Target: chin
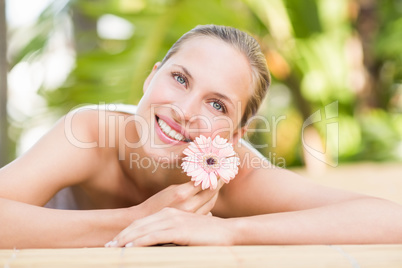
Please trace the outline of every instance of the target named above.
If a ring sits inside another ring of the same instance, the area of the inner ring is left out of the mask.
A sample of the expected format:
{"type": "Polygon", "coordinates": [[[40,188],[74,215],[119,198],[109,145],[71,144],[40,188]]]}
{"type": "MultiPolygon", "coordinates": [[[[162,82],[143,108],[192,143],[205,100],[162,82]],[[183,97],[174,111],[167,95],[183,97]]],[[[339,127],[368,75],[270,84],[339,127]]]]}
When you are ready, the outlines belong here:
{"type": "Polygon", "coordinates": [[[147,148],[150,150],[145,150],[145,156],[141,158],[141,163],[143,163],[143,168],[148,168],[153,170],[160,169],[168,169],[172,170],[176,169],[181,169],[182,157],[185,155],[182,155],[182,150],[177,150],[173,151],[172,148],[163,149],[147,148]]]}

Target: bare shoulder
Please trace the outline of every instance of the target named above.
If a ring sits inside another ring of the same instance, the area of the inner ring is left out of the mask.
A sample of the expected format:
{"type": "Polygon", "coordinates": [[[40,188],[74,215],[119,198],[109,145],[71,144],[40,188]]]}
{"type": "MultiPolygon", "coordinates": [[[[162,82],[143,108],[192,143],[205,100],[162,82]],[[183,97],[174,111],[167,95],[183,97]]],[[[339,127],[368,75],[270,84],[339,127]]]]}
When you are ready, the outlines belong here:
{"type": "Polygon", "coordinates": [[[78,184],[90,179],[96,175],[101,159],[101,155],[98,143],[98,124],[96,111],[74,111],[61,118],[48,133],[43,136],[29,151],[0,170],[0,197],[36,205],[43,205],[56,193],[61,189],[65,187],[78,184]]]}
{"type": "Polygon", "coordinates": [[[243,140],[241,146],[237,146],[236,150],[239,155],[240,161],[239,172],[233,181],[223,187],[217,203],[215,214],[224,217],[246,216],[300,210],[317,207],[360,197],[360,195],[326,187],[316,184],[305,178],[298,175],[291,171],[275,166],[248,143],[243,140]]]}

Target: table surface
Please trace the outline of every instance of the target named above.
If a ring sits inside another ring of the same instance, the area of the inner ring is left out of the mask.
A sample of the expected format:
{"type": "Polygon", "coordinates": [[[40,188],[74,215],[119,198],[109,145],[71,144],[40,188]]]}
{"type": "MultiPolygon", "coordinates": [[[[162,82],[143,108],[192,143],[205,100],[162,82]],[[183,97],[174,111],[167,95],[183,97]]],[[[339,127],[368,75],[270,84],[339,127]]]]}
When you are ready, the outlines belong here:
{"type": "Polygon", "coordinates": [[[158,247],[136,248],[93,248],[71,249],[46,249],[0,250],[0,267],[8,268],[17,267],[28,267],[55,268],[72,267],[76,268],[85,267],[170,267],[178,268],[183,267],[273,267],[279,268],[284,267],[326,267],[331,268],[356,267],[402,267],[402,245],[315,245],[309,246],[242,246],[220,247],[158,247]]]}

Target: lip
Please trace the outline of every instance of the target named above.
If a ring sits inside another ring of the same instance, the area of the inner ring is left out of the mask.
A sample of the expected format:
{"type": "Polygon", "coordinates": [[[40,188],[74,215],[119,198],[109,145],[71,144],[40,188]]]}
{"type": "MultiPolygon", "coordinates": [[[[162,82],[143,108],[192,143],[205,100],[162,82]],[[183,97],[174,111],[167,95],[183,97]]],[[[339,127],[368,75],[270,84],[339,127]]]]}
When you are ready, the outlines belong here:
{"type": "Polygon", "coordinates": [[[188,139],[187,136],[185,132],[178,124],[166,117],[157,115],[155,118],[155,125],[156,133],[161,140],[166,143],[181,145],[182,144],[188,144],[188,142],[175,140],[165,134],[161,129],[157,121],[157,117],[161,119],[166,122],[169,126],[170,127],[177,132],[182,134],[186,139],[188,139]]]}

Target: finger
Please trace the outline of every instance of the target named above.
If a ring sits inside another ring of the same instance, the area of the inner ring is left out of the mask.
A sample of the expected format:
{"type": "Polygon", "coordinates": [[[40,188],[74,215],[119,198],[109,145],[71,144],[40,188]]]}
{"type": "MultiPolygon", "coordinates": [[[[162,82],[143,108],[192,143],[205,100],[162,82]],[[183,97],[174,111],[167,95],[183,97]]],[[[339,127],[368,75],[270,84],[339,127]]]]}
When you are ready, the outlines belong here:
{"type": "Polygon", "coordinates": [[[177,236],[179,232],[180,231],[175,228],[164,230],[153,232],[154,233],[149,233],[138,238],[137,239],[127,243],[124,247],[134,247],[132,246],[139,247],[150,246],[159,244],[163,244],[172,243],[180,245],[184,245],[185,244],[180,242],[182,241],[178,241],[177,236]]]}
{"type": "MultiPolygon", "coordinates": [[[[193,181],[189,181],[189,182],[182,184],[183,186],[188,187],[190,184],[192,188],[192,191],[191,191],[194,195],[199,194],[204,192],[208,192],[209,191],[202,190],[202,185],[200,184],[196,186],[195,186],[193,181]]],[[[219,191],[221,187],[225,184],[223,180],[219,179],[219,176],[218,179],[218,185],[216,189],[212,190],[213,191],[219,191]]]]}
{"type": "Polygon", "coordinates": [[[204,214],[208,212],[207,209],[210,208],[209,210],[211,210],[216,202],[217,196],[219,193],[220,188],[225,184],[222,180],[218,180],[219,183],[216,189],[212,190],[204,190],[195,195],[193,199],[189,200],[187,204],[186,203],[187,210],[185,207],[184,210],[187,211],[191,212],[195,212],[200,215],[200,209],[203,208],[201,214],[204,214]],[[205,208],[206,204],[208,204],[207,207],[206,206],[205,208]]]}
{"type": "MultiPolygon", "coordinates": [[[[129,232],[124,235],[117,240],[118,241],[117,246],[122,247],[123,247],[130,243],[136,244],[136,241],[141,238],[145,236],[150,236],[151,238],[153,234],[166,230],[173,227],[169,219],[167,219],[160,221],[151,223],[146,225],[139,226],[134,228],[129,232]]],[[[126,246],[129,247],[130,245],[126,246]]]]}
{"type": "Polygon", "coordinates": [[[218,184],[216,189],[204,190],[196,195],[206,200],[205,204],[207,202],[217,194],[225,183],[224,182],[223,180],[219,180],[218,178],[218,184]]]}
{"type": "Polygon", "coordinates": [[[206,215],[207,214],[212,210],[215,205],[217,199],[219,195],[219,193],[215,193],[215,195],[198,209],[197,209],[195,213],[198,214],[206,215]]]}
{"type": "Polygon", "coordinates": [[[183,184],[187,186],[185,187],[192,187],[190,188],[194,191],[191,191],[195,194],[202,191],[202,189],[201,185],[197,185],[197,186],[194,185],[194,181],[191,181],[191,180],[186,183],[183,184]]]}
{"type": "MultiPolygon", "coordinates": [[[[128,236],[128,235],[132,233],[133,234],[138,231],[139,228],[150,225],[155,222],[162,222],[164,218],[166,213],[161,212],[167,209],[163,209],[163,210],[149,216],[136,220],[114,237],[112,241],[109,242],[104,246],[109,247],[116,247],[124,245],[123,238],[128,236]]],[[[143,232],[146,230],[140,230],[143,232]]]]}
{"type": "Polygon", "coordinates": [[[134,225],[134,223],[132,223],[132,224],[123,230],[110,241],[105,244],[105,247],[121,247],[123,243],[123,238],[129,235],[136,228],[134,225]]]}
{"type": "Polygon", "coordinates": [[[224,183],[221,179],[220,181],[219,179],[217,188],[212,190],[202,190],[201,185],[194,187],[193,182],[188,182],[181,185],[176,189],[175,198],[183,203],[176,207],[184,211],[191,212],[195,212],[202,207],[213,198],[220,189],[224,183]]]}
{"type": "Polygon", "coordinates": [[[201,185],[195,186],[193,181],[189,181],[183,184],[179,185],[179,189],[185,192],[185,193],[189,193],[190,196],[193,196],[203,191],[201,185]]]}
{"type": "Polygon", "coordinates": [[[184,203],[180,205],[180,209],[184,211],[192,212],[196,212],[198,210],[213,198],[217,193],[217,191],[211,190],[205,190],[200,192],[191,198],[187,199],[184,203]]]}
{"type": "Polygon", "coordinates": [[[180,216],[180,213],[185,213],[173,208],[165,208],[160,211],[154,214],[136,221],[123,231],[116,237],[114,241],[117,241],[116,246],[124,246],[128,243],[134,241],[140,237],[155,232],[171,228],[176,226],[178,224],[174,224],[174,219],[180,216]]]}
{"type": "Polygon", "coordinates": [[[217,189],[220,190],[221,189],[224,184],[225,186],[225,182],[221,179],[218,179],[218,185],[217,189]]]}

